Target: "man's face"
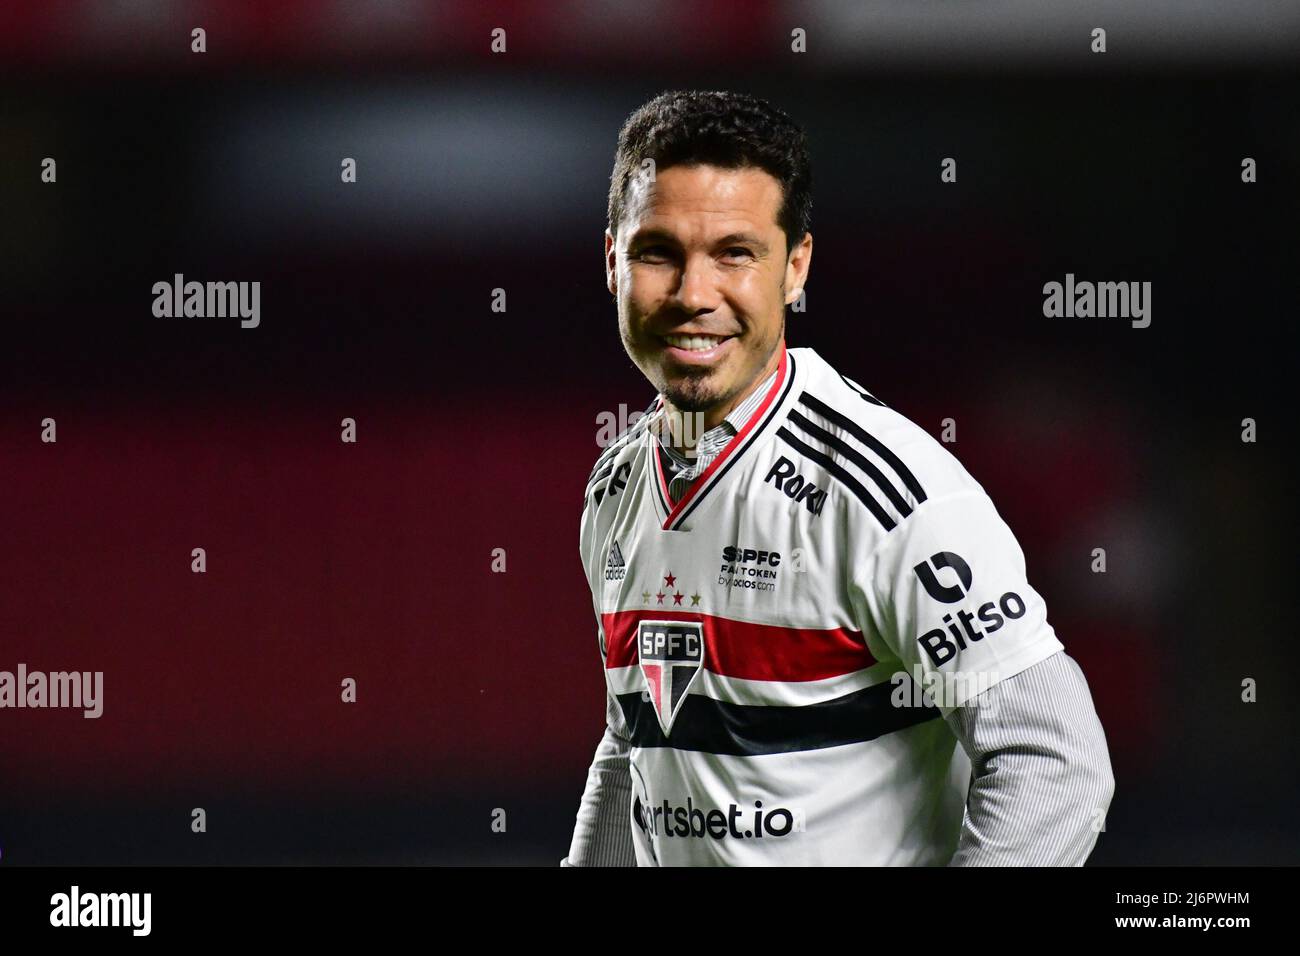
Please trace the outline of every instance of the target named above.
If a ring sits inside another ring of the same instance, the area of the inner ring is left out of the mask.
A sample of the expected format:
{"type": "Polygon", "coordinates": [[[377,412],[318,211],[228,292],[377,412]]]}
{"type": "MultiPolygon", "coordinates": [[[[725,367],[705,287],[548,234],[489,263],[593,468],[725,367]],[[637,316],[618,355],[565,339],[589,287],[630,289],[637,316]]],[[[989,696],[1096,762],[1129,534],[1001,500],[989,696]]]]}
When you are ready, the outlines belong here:
{"type": "Polygon", "coordinates": [[[811,257],[811,234],[786,255],[786,238],[776,219],[783,196],[779,182],[767,172],[754,168],[728,169],[699,164],[661,169],[653,183],[635,177],[629,185],[617,242],[605,231],[606,284],[617,299],[621,339],[630,358],[678,411],[704,412],[706,428],[715,426],[746,396],[749,387],[776,368],[784,327],[784,306],[795,299],[803,285],[811,257]]]}

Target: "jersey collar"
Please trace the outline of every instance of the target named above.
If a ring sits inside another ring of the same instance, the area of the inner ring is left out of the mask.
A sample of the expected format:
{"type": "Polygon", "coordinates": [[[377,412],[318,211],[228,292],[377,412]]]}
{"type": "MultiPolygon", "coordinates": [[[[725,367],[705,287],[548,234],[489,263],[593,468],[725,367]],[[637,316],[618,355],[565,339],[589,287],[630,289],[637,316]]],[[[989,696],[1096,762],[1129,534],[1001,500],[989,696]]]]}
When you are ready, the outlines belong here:
{"type": "MultiPolygon", "coordinates": [[[[657,450],[653,448],[651,469],[654,474],[653,485],[663,519],[662,530],[680,530],[680,525],[698,506],[713,489],[735,461],[754,443],[786,396],[793,377],[793,357],[789,355],[783,338],[780,346],[781,354],[776,375],[763,399],[717,457],[709,465],[688,487],[679,501],[673,503],[669,494],[668,485],[657,450]]],[[[663,408],[662,394],[655,405],[656,413],[663,408]]]]}

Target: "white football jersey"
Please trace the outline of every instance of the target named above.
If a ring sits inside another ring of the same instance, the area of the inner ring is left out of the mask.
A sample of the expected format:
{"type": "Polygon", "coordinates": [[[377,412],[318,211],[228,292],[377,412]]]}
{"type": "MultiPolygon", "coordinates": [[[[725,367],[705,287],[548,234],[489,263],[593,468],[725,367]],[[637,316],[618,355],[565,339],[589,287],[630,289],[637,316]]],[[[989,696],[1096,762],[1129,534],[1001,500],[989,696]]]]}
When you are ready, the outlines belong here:
{"type": "Polygon", "coordinates": [[[783,345],[778,374],[756,411],[678,501],[670,501],[657,447],[663,397],[599,457],[586,490],[580,541],[597,620],[610,729],[631,742],[629,823],[639,865],[942,865],[957,847],[971,763],[941,716],[980,692],[1061,650],[1039,594],[1027,582],[1023,552],[982,488],[938,441],[839,373],[813,350],[783,345]]]}

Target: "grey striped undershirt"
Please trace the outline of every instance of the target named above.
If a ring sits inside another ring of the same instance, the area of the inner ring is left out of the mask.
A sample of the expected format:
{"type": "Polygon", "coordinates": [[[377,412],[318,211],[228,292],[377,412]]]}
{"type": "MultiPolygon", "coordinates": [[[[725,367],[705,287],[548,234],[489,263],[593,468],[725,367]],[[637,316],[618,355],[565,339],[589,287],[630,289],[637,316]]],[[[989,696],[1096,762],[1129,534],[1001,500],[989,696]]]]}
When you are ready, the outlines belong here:
{"type": "MultiPolygon", "coordinates": [[[[1115,788],[1105,736],[1081,668],[1063,651],[1059,651],[953,710],[945,719],[970,759],[972,772],[958,845],[949,865],[1081,866],[1094,848],[1115,788]]],[[[612,730],[618,719],[615,702],[607,695],[607,725],[589,770],[568,855],[561,862],[562,866],[635,866],[636,862],[631,835],[629,741],[612,730]]],[[[775,376],[775,372],[717,426],[700,436],[693,463],[675,452],[660,434],[660,443],[674,472],[668,487],[675,502],[720,453],[761,402],[775,376]]]]}

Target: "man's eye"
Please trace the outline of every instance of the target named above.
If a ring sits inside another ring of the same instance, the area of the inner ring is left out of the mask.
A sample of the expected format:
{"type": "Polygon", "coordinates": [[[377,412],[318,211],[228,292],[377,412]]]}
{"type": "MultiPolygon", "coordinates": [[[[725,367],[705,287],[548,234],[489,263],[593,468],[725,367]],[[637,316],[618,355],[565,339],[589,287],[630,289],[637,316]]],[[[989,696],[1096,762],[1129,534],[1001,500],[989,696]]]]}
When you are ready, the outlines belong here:
{"type": "Polygon", "coordinates": [[[752,258],[752,253],[749,249],[742,247],[732,247],[724,251],[727,258],[738,258],[736,257],[752,258]]]}
{"type": "Polygon", "coordinates": [[[639,259],[666,259],[668,256],[668,249],[663,246],[653,246],[642,248],[635,253],[635,257],[639,259]]]}

